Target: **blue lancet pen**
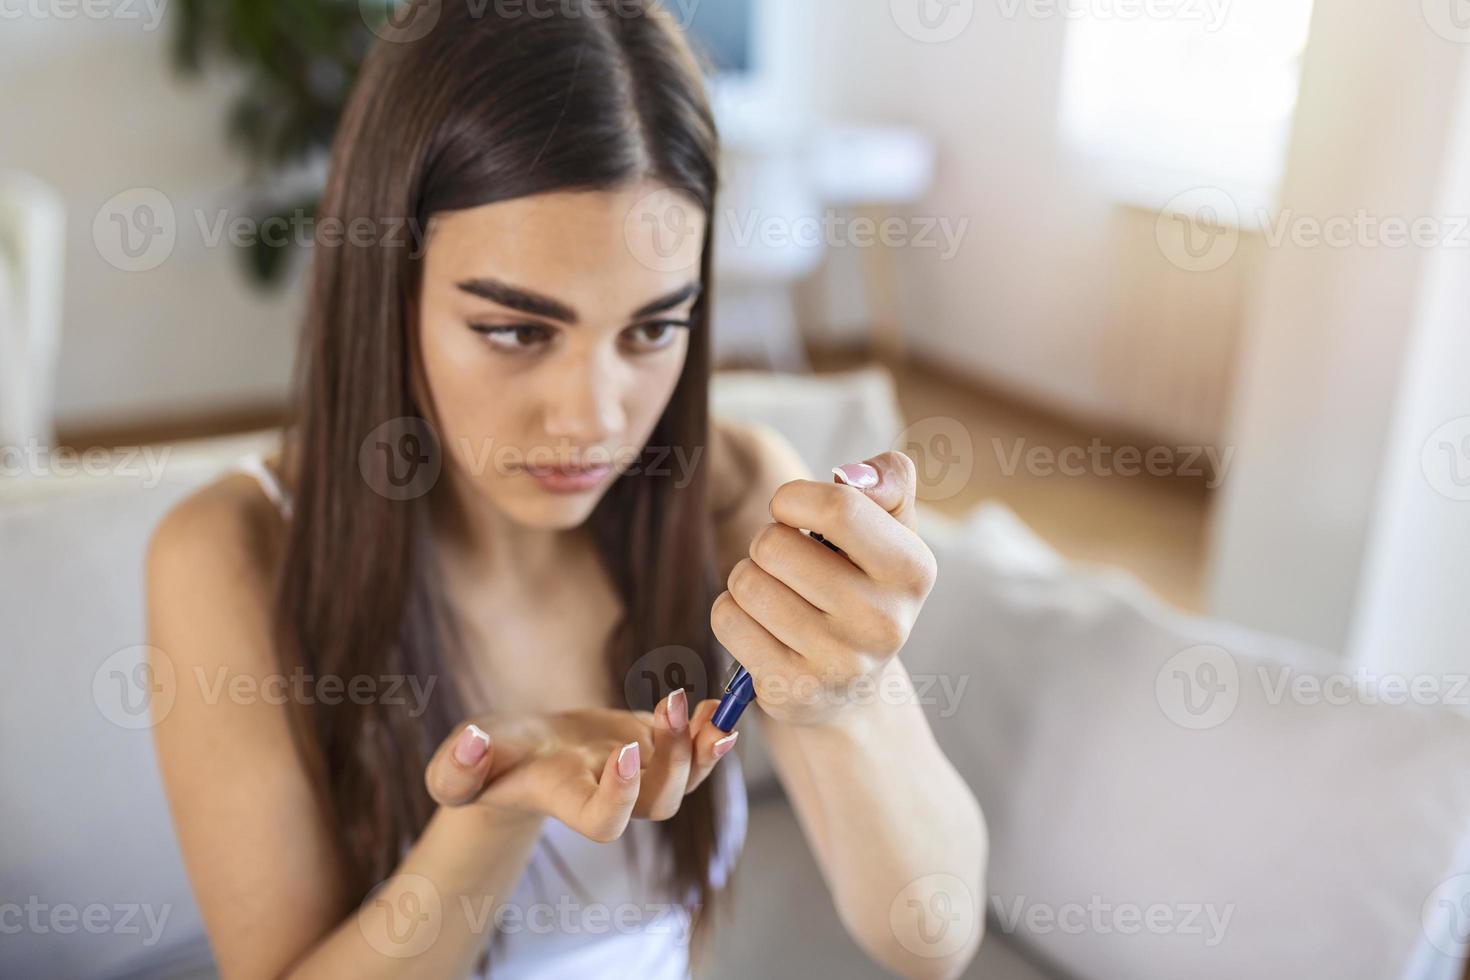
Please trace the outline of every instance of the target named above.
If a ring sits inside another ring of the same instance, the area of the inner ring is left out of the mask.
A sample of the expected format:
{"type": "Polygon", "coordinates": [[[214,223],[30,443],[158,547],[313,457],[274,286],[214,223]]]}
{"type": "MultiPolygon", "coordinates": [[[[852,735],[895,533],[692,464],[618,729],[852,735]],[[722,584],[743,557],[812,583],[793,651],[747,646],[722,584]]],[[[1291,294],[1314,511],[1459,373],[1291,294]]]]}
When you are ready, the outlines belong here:
{"type": "MultiPolygon", "coordinates": [[[[723,732],[730,732],[747,707],[755,698],[753,680],[747,670],[737,663],[730,680],[725,688],[712,720],[714,727],[723,732]]],[[[844,554],[839,548],[827,540],[818,532],[809,531],[810,536],[838,554],[844,554]]]]}

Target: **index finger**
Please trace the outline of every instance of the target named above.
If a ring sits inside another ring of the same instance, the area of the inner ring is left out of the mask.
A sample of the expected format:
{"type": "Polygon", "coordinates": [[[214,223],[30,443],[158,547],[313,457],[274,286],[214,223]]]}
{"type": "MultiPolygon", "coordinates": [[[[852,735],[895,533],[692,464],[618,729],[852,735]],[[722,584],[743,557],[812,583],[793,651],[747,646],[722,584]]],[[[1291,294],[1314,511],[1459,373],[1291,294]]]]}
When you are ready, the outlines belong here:
{"type": "Polygon", "coordinates": [[[831,543],[842,550],[855,565],[874,580],[905,580],[917,572],[913,543],[917,535],[860,490],[846,485],[798,479],[781,486],[772,497],[770,511],[773,519],[788,526],[818,531],[831,543]]]}

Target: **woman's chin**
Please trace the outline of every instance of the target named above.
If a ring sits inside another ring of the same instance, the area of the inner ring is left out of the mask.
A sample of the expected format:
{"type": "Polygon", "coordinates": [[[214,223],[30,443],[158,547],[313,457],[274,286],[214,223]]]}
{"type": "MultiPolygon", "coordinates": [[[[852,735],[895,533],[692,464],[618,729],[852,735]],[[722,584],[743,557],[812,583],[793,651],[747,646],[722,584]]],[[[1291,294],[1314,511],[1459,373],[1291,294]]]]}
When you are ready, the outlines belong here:
{"type": "Polygon", "coordinates": [[[591,516],[603,494],[603,487],[596,490],[576,493],[550,493],[542,491],[534,491],[506,504],[503,509],[517,523],[525,527],[553,531],[569,530],[582,526],[591,516]]]}

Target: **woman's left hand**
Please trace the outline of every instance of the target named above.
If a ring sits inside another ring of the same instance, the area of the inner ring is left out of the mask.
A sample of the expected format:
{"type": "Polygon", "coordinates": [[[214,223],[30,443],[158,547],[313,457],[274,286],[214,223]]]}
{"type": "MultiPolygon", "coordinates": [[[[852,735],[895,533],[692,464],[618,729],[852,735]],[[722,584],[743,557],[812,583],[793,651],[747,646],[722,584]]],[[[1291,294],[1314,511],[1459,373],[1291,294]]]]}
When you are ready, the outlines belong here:
{"type": "Polygon", "coordinates": [[[710,619],[716,637],[752,675],[758,704],[771,718],[792,723],[813,724],[827,721],[851,703],[881,696],[881,692],[863,689],[902,648],[937,575],[934,555],[915,531],[916,472],[912,460],[893,450],[862,463],[840,467],[847,484],[797,480],[781,486],[772,499],[769,509],[774,520],[754,535],[748,556],[734,567],[724,592],[715,600],[710,619]],[[847,555],[839,555],[798,528],[816,530],[847,555]]]}

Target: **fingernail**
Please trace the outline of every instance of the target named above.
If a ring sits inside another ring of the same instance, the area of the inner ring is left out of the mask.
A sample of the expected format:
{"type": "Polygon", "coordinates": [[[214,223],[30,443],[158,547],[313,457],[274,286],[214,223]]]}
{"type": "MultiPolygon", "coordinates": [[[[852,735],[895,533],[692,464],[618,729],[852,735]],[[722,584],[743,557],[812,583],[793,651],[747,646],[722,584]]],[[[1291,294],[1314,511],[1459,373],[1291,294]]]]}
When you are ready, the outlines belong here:
{"type": "Polygon", "coordinates": [[[640,769],[640,755],[639,744],[635,741],[624,746],[618,755],[617,766],[619,776],[626,780],[633,778],[640,769]]]}
{"type": "Polygon", "coordinates": [[[712,748],[713,754],[716,759],[721,758],[732,749],[738,737],[739,732],[735,732],[715,742],[712,748]]]}
{"type": "Polygon", "coordinates": [[[682,688],[671,693],[667,699],[667,714],[670,727],[675,732],[683,731],[688,726],[688,711],[687,696],[682,688]]]}
{"type": "Polygon", "coordinates": [[[832,471],[838,482],[860,489],[867,489],[877,486],[880,478],[877,469],[868,464],[864,463],[854,463],[836,467],[832,471]]]}
{"type": "Polygon", "coordinates": [[[453,750],[454,759],[463,766],[473,767],[483,759],[490,746],[490,736],[476,725],[471,724],[459,735],[453,750]]]}

